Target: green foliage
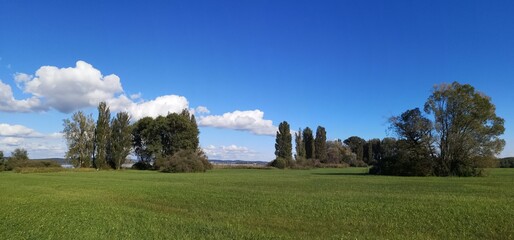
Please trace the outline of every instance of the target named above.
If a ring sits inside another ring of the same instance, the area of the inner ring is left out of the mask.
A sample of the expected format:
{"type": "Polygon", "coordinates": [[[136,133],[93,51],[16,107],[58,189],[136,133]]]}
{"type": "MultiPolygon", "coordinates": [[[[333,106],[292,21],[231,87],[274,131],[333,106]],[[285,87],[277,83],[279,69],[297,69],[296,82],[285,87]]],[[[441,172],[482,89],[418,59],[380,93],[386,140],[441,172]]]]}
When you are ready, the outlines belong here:
{"type": "Polygon", "coordinates": [[[216,169],[204,174],[163,174],[151,171],[108,171],[72,172],[26,174],[0,173],[0,217],[0,232],[3,239],[207,239],[406,239],[465,239],[511,239],[514,234],[514,208],[512,201],[514,197],[514,169],[492,169],[488,177],[478,178],[440,178],[377,176],[366,176],[364,168],[343,168],[339,169],[317,169],[298,171],[235,169],[216,169]]]}
{"type": "Polygon", "coordinates": [[[305,149],[306,155],[304,156],[308,159],[312,159],[315,158],[315,146],[313,134],[312,130],[308,127],[303,130],[303,141],[305,145],[305,149]]]}
{"type": "Polygon", "coordinates": [[[94,151],[94,132],[95,126],[94,121],[91,115],[86,116],[83,112],[79,111],[74,113],[71,119],[65,119],[63,122],[64,128],[63,132],[67,143],[68,149],[66,153],[66,157],[76,168],[83,167],[92,167],[92,161],[91,161],[94,151]]]}
{"type": "Polygon", "coordinates": [[[326,147],[327,157],[325,162],[329,164],[339,164],[346,163],[348,164],[356,159],[355,154],[351,152],[351,149],[343,144],[343,142],[339,139],[335,141],[327,141],[326,143],[326,147]]]}
{"type": "Polygon", "coordinates": [[[110,152],[108,152],[110,142],[111,129],[110,122],[111,116],[109,108],[105,102],[100,102],[98,108],[98,117],[96,125],[94,143],[95,152],[94,153],[94,161],[93,163],[95,168],[103,169],[111,167],[109,165],[110,152]]]}
{"type": "Polygon", "coordinates": [[[315,158],[319,160],[322,164],[327,162],[327,156],[326,137],[326,131],[324,127],[320,126],[318,126],[316,132],[316,137],[314,141],[315,143],[315,158]]]}
{"type": "Polygon", "coordinates": [[[155,119],[148,117],[143,118],[135,123],[132,131],[133,139],[133,146],[136,154],[140,160],[146,164],[150,164],[157,159],[170,157],[180,150],[189,150],[196,151],[199,145],[199,132],[194,115],[190,115],[188,111],[184,110],[180,114],[174,113],[169,113],[166,117],[160,116],[155,119]]]}
{"type": "Polygon", "coordinates": [[[288,160],[284,158],[278,157],[271,162],[270,162],[269,166],[274,167],[280,169],[284,169],[288,167],[290,167],[290,165],[288,165],[288,160]]]}
{"type": "Polygon", "coordinates": [[[511,158],[507,158],[499,159],[498,167],[499,166],[501,168],[514,168],[514,157],[509,157],[511,158]]]}
{"type": "Polygon", "coordinates": [[[295,143],[296,145],[295,152],[296,150],[295,159],[297,163],[300,158],[300,161],[304,159],[306,159],[306,153],[305,146],[302,135],[302,129],[300,128],[295,134],[295,143]]]}
{"type": "Polygon", "coordinates": [[[192,151],[194,150],[180,150],[173,155],[161,158],[157,160],[157,165],[161,172],[176,173],[199,172],[204,172],[207,170],[212,169],[212,165],[208,162],[207,158],[204,153],[200,150],[192,151]]]}
{"type": "Polygon", "coordinates": [[[158,157],[160,157],[162,151],[162,147],[160,135],[158,132],[159,128],[165,129],[164,126],[157,126],[157,121],[150,117],[144,117],[136,122],[133,127],[132,136],[133,134],[133,145],[135,153],[138,157],[141,162],[146,163],[143,165],[148,165],[158,157]]]}
{"type": "Polygon", "coordinates": [[[286,163],[286,167],[290,165],[290,163],[292,160],[292,138],[289,124],[285,121],[284,121],[279,124],[279,130],[276,135],[275,152],[276,157],[285,159],[286,163]]]}
{"type": "Polygon", "coordinates": [[[119,112],[116,116],[111,123],[112,128],[110,144],[111,154],[110,152],[111,166],[116,169],[120,169],[122,165],[125,161],[130,152],[132,144],[132,140],[130,120],[130,115],[126,112],[119,112]]]}
{"type": "Polygon", "coordinates": [[[365,146],[367,142],[363,139],[357,136],[352,136],[343,141],[348,146],[349,146],[352,151],[352,152],[356,154],[356,160],[361,161],[365,160],[364,159],[364,146],[365,146]]]}
{"type": "Polygon", "coordinates": [[[481,173],[480,169],[498,154],[502,151],[506,141],[498,137],[505,132],[504,124],[504,120],[496,115],[495,111],[495,107],[490,98],[484,94],[475,90],[471,85],[467,84],[462,85],[454,81],[451,85],[445,84],[437,85],[425,105],[425,111],[434,116],[438,150],[438,162],[436,172],[437,175],[446,176],[450,175],[463,176],[476,175],[481,173]]]}
{"type": "Polygon", "coordinates": [[[433,174],[435,165],[434,158],[434,153],[432,149],[433,138],[431,134],[432,130],[432,124],[429,119],[424,117],[419,109],[415,108],[416,109],[408,110],[399,116],[390,118],[391,128],[401,140],[396,142],[393,152],[390,156],[378,160],[370,172],[375,174],[390,175],[415,176],[428,176],[433,174]]]}
{"type": "Polygon", "coordinates": [[[25,149],[21,148],[16,148],[11,154],[11,156],[7,162],[6,165],[5,169],[10,171],[11,170],[15,170],[13,169],[24,167],[28,164],[29,160],[27,151],[25,149]]]}
{"type": "Polygon", "coordinates": [[[5,169],[5,160],[3,151],[0,151],[0,172],[4,171],[5,169]]]}

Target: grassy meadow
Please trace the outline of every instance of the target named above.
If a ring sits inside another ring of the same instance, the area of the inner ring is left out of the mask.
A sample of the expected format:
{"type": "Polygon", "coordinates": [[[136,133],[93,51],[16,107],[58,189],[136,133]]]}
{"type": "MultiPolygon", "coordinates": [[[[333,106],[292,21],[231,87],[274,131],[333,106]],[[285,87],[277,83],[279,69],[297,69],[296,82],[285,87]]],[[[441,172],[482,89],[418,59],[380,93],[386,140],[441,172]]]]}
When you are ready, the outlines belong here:
{"type": "Polygon", "coordinates": [[[341,169],[285,170],[233,169],[215,169],[206,173],[182,174],[170,174],[148,171],[115,171],[32,173],[25,174],[9,172],[0,172],[0,239],[7,239],[514,239],[514,169],[490,169],[489,176],[476,178],[402,177],[372,176],[363,174],[368,169],[358,168],[341,169]]]}

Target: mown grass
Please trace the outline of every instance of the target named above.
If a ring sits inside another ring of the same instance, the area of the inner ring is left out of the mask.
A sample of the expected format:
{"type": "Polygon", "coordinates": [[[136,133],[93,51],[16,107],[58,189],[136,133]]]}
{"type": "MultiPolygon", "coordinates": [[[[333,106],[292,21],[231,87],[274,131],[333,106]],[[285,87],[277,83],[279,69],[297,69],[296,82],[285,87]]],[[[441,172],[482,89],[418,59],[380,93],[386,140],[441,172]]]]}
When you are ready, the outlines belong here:
{"type": "Polygon", "coordinates": [[[477,178],[395,177],[362,175],[366,169],[347,168],[342,169],[286,170],[216,169],[206,173],[186,174],[169,174],[147,171],[64,172],[20,174],[9,172],[0,173],[0,239],[7,239],[514,239],[514,169],[491,169],[489,176],[477,178]]]}

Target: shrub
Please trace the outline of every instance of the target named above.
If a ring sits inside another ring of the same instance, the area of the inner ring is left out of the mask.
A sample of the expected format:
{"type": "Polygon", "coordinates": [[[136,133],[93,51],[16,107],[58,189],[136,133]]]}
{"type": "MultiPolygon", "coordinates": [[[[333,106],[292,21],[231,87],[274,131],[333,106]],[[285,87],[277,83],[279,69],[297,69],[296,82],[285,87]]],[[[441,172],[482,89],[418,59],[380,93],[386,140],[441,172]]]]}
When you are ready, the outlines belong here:
{"type": "Polygon", "coordinates": [[[150,164],[146,162],[142,161],[140,161],[136,162],[136,163],[132,165],[131,169],[140,170],[148,170],[153,169],[153,166],[150,164]]]}
{"type": "Polygon", "coordinates": [[[195,151],[189,150],[181,150],[170,157],[165,157],[158,160],[157,165],[162,173],[163,172],[179,173],[180,172],[204,172],[207,170],[212,169],[212,165],[209,163],[207,158],[203,152],[199,150],[195,151]]]}
{"type": "Polygon", "coordinates": [[[277,157],[279,158],[277,158],[271,162],[270,163],[269,165],[276,168],[282,169],[286,168],[287,164],[287,160],[283,158],[277,157]]]}

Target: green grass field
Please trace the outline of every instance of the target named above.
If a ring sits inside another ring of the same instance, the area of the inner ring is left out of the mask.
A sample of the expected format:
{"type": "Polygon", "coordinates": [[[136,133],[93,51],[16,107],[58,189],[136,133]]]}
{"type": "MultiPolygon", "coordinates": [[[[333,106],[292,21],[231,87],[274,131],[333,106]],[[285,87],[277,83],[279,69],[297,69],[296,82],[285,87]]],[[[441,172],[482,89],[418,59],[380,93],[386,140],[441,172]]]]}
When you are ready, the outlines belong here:
{"type": "Polygon", "coordinates": [[[366,169],[275,170],[217,169],[203,174],[169,174],[147,171],[119,171],[38,173],[24,174],[8,172],[0,172],[0,239],[7,239],[514,239],[514,169],[491,169],[488,177],[470,178],[444,178],[392,177],[363,175],[366,169]]]}

